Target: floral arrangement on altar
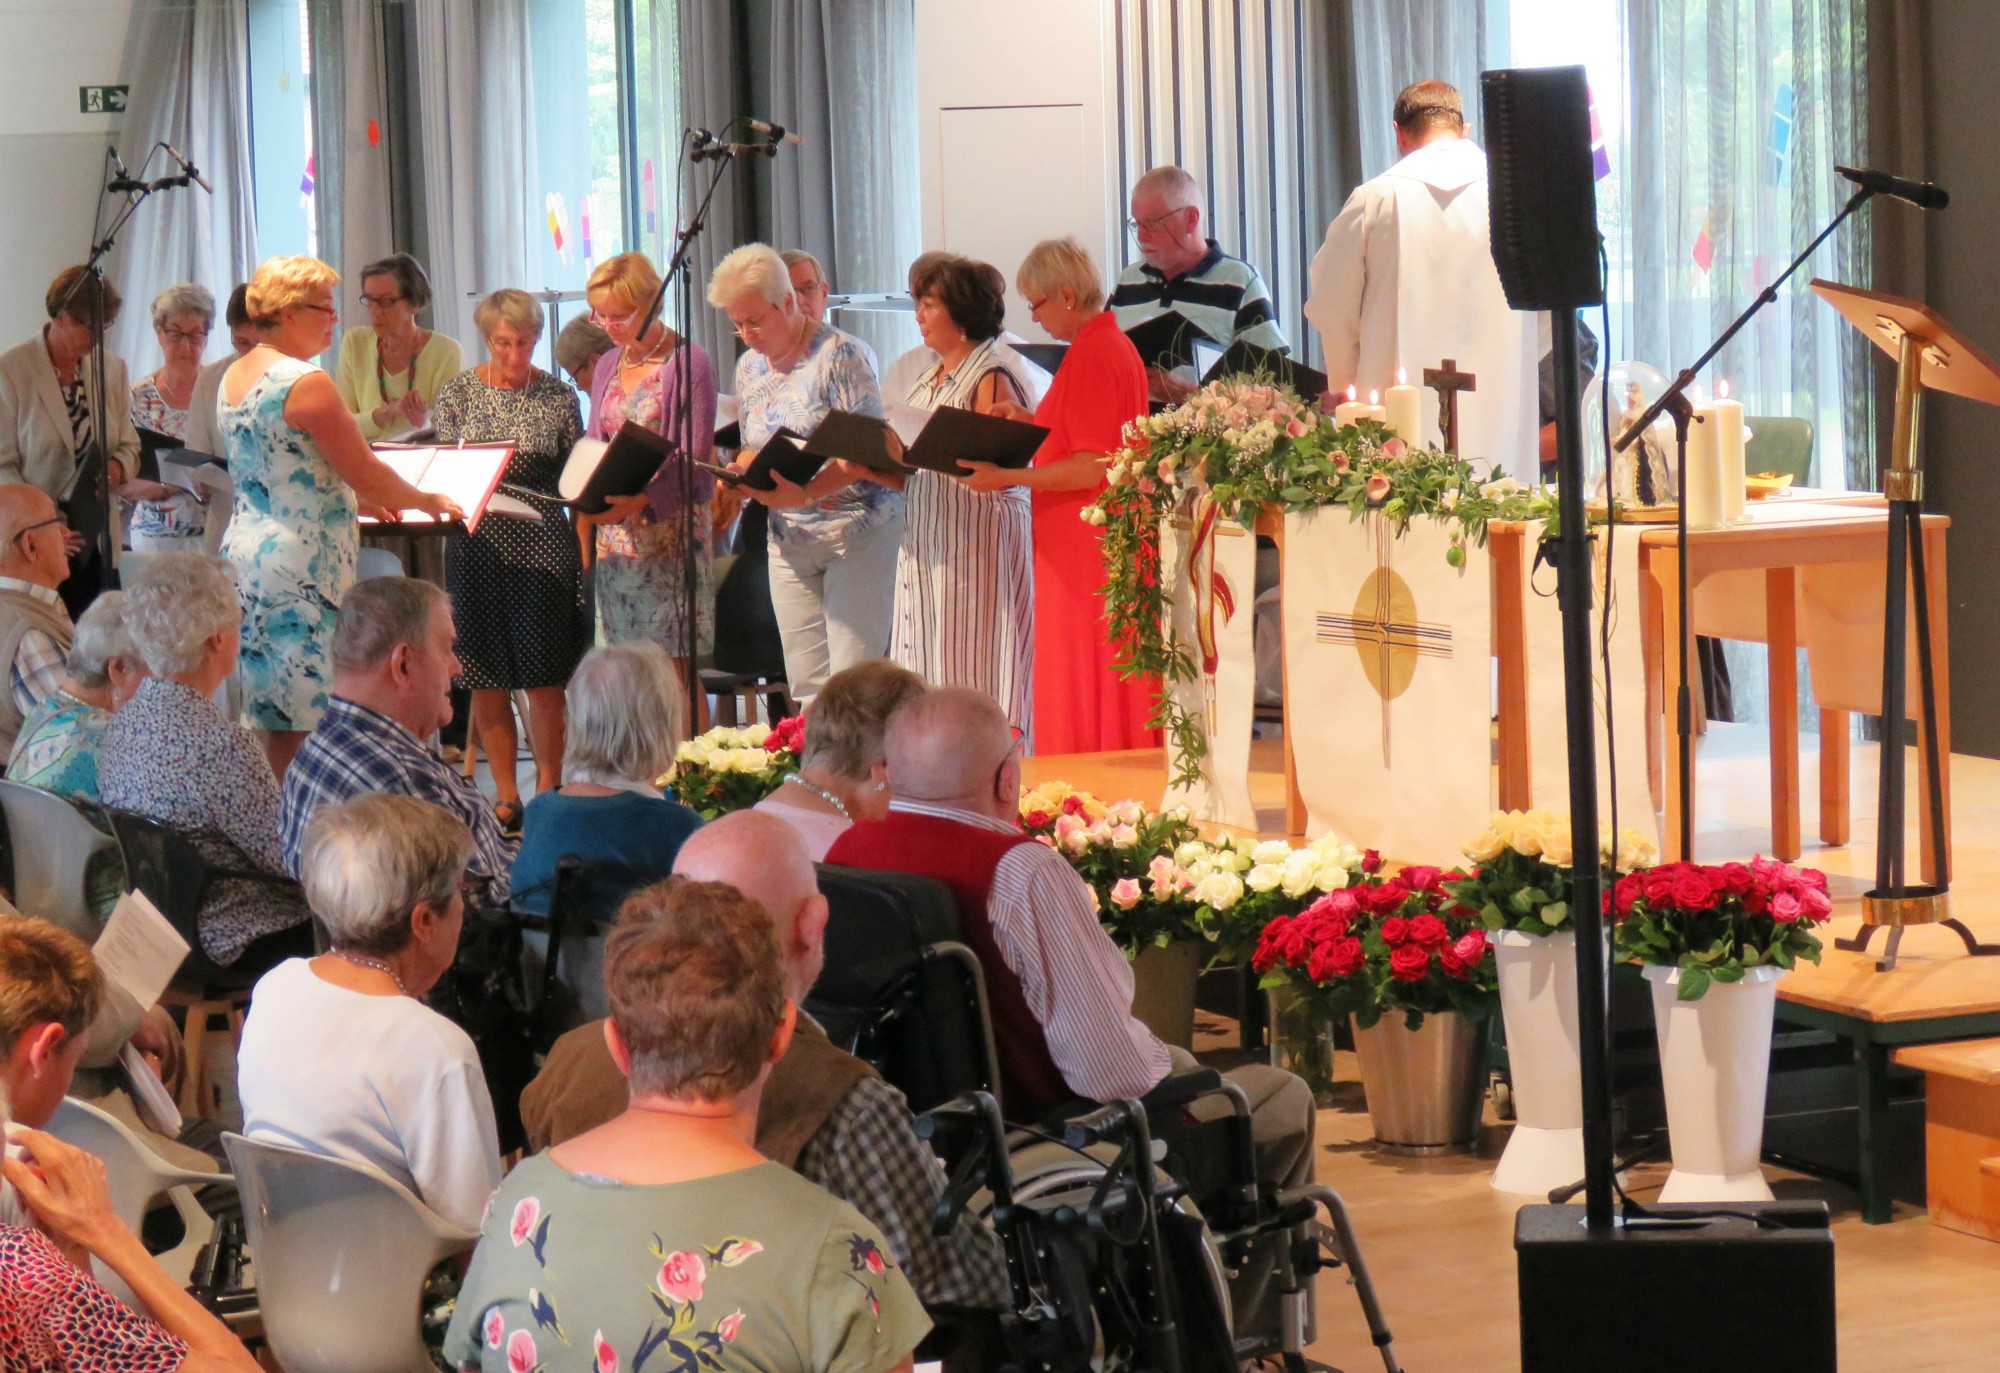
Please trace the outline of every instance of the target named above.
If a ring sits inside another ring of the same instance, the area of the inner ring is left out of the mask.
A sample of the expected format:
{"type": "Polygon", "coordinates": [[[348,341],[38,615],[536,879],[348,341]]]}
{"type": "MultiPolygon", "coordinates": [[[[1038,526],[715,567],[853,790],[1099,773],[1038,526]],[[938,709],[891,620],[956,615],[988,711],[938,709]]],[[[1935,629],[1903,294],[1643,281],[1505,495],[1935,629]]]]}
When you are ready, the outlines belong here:
{"type": "MultiPolygon", "coordinates": [[[[1494,813],[1486,829],[1464,845],[1464,855],[1477,865],[1471,873],[1446,883],[1449,894],[1462,905],[1478,913],[1488,931],[1511,930],[1542,937],[1571,927],[1571,901],[1574,860],[1570,819],[1566,813],[1532,810],[1494,813]]],[[[1654,857],[1654,847],[1637,830],[1625,828],[1614,843],[1608,827],[1600,834],[1600,860],[1626,873],[1649,865],[1654,857]]]]}
{"type": "Polygon", "coordinates": [[[1546,492],[1528,490],[1496,469],[1492,480],[1480,482],[1469,462],[1434,449],[1413,448],[1374,420],[1337,427],[1331,416],[1265,377],[1238,377],[1210,382],[1178,406],[1128,423],[1124,448],[1111,456],[1104,493],[1081,513],[1086,521],[1102,528],[1106,581],[1101,592],[1123,675],[1158,678],[1163,684],[1151,723],[1169,732],[1179,761],[1176,783],[1196,783],[1207,748],[1203,727],[1175,704],[1170,685],[1196,675],[1192,653],[1173,636],[1160,560],[1159,522],[1179,508],[1210,502],[1221,516],[1251,528],[1261,506],[1276,505],[1291,513],[1344,504],[1356,520],[1375,512],[1399,534],[1419,515],[1451,525],[1450,563],[1463,565],[1466,543],[1483,544],[1490,520],[1545,517],[1554,507],[1546,492]]]}
{"type": "Polygon", "coordinates": [[[780,785],[785,776],[797,770],[804,737],[803,716],[790,716],[773,726],[717,727],[679,746],[672,769],[659,781],[659,785],[706,820],[755,805],[780,785]]]}
{"type": "Polygon", "coordinates": [[[1324,894],[1298,915],[1275,918],[1263,929],[1250,963],[1266,988],[1286,989],[1314,1013],[1337,1022],[1352,1014],[1360,1029],[1372,1028],[1386,1013],[1401,1013],[1409,1030],[1419,1029],[1426,1015],[1454,1011],[1473,1023],[1491,1014],[1499,999],[1495,961],[1479,913],[1454,900],[1447,886],[1464,875],[1426,866],[1408,866],[1387,879],[1379,876],[1379,859],[1364,884],[1324,894]]]}
{"type": "Polygon", "coordinates": [[[1818,963],[1823,945],[1811,928],[1829,918],[1831,905],[1825,873],[1759,857],[1750,862],[1707,865],[1681,862],[1662,865],[1619,879],[1605,896],[1606,913],[1615,919],[1615,948],[1620,955],[1651,965],[1680,968],[1677,997],[1681,1002],[1699,1000],[1712,984],[1740,982],[1748,968],[1768,965],[1790,970],[1800,958],[1818,963]]]}

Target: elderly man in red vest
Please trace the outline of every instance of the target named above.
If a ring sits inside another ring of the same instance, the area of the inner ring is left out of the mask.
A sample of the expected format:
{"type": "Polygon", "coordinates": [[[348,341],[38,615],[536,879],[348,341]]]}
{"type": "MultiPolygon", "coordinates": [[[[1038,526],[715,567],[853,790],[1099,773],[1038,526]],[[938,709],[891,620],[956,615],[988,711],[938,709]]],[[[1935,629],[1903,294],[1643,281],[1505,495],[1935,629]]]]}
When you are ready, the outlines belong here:
{"type": "MultiPolygon", "coordinates": [[[[1133,977],[1128,963],[1098,922],[1091,890],[1064,858],[1018,830],[1020,736],[991,697],[969,688],[942,687],[907,702],[890,718],[885,737],[888,779],[894,797],[885,820],[858,822],[840,836],[827,854],[827,862],[929,875],[949,887],[958,905],[962,939],[977,953],[985,973],[1004,1100],[1009,1119],[1028,1121],[1077,1096],[1100,1101],[1142,1096],[1188,1056],[1170,1050],[1132,1015],[1133,977]]],[[[1302,1080],[1280,1070],[1255,1063],[1228,1072],[1251,1100],[1259,1179],[1280,1188],[1312,1178],[1313,1101],[1302,1080]]],[[[1238,1336],[1267,1323],[1261,1277],[1237,1283],[1238,1336]]]]}

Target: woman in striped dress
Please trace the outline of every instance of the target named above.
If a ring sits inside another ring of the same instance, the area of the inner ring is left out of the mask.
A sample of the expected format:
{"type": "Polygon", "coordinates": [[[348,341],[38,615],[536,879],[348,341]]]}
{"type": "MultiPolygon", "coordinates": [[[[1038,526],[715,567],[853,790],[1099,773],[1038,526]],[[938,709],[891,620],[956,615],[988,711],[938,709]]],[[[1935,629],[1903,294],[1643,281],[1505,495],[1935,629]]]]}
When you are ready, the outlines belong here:
{"type": "MultiPolygon", "coordinates": [[[[907,479],[904,539],[896,567],[895,609],[890,656],[934,685],[966,686],[987,692],[1025,733],[1032,734],[1033,608],[1032,510],[1025,488],[977,493],[955,478],[918,470],[907,479]]],[[[939,356],[902,395],[885,397],[926,411],[953,405],[989,414],[1002,402],[1025,406],[1030,390],[1025,361],[999,339],[1004,313],[1004,278],[989,264],[941,255],[912,274],[917,322],[925,343],[939,356]]]]}

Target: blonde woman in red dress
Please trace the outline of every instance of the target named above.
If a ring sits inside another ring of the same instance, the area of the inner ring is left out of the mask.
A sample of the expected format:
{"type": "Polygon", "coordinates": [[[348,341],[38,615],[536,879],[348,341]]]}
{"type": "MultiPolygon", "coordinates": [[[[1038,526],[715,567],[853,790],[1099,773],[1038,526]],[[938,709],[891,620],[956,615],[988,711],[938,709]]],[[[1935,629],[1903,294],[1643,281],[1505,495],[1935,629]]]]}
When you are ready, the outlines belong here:
{"type": "Polygon", "coordinates": [[[1108,313],[1097,265],[1080,243],[1068,238],[1042,241],[1031,250],[1017,271],[1017,283],[1038,325],[1071,348],[1033,416],[1018,406],[1004,411],[1051,430],[1030,468],[1010,471],[974,462],[964,482],[977,492],[1027,486],[1033,498],[1035,671],[1033,695],[1036,751],[1046,755],[1152,747],[1161,739],[1148,725],[1158,683],[1118,676],[1100,592],[1105,579],[1100,530],[1084,523],[1081,511],[1102,493],[1109,457],[1121,447],[1124,424],[1147,412],[1147,378],[1138,351],[1108,313]]]}

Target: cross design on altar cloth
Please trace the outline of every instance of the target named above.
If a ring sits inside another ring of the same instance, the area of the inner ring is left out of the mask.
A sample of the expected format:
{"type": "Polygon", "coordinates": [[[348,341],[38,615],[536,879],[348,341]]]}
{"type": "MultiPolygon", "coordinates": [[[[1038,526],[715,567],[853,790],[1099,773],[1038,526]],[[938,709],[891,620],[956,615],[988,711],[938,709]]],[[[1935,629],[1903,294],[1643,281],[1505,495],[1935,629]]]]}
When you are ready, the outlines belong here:
{"type": "Polygon", "coordinates": [[[1409,688],[1421,658],[1452,658],[1455,640],[1451,626],[1418,619],[1414,591],[1385,561],[1361,583],[1352,614],[1320,612],[1315,615],[1317,642],[1353,645],[1359,656],[1363,673],[1381,700],[1383,765],[1388,768],[1391,756],[1391,702],[1409,688]]]}
{"type": "Polygon", "coordinates": [[[1439,422],[1443,451],[1460,457],[1458,439],[1458,392],[1476,391],[1476,375],[1458,371],[1455,359],[1447,358],[1439,368],[1425,368],[1423,372],[1424,385],[1438,392],[1439,422]]]}

